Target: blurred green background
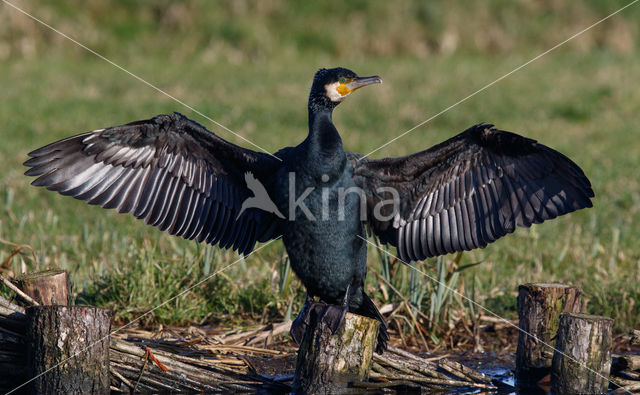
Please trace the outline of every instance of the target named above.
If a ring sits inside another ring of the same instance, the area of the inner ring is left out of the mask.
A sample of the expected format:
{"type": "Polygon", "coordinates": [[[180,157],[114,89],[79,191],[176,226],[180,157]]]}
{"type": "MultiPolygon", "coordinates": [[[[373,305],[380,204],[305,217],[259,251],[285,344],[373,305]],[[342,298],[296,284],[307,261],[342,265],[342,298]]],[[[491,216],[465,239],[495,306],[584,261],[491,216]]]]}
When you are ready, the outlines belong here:
{"type": "MultiPolygon", "coordinates": [[[[312,76],[319,67],[345,66],[362,75],[380,74],[385,83],[354,95],[337,109],[334,119],[348,150],[368,153],[628,3],[620,1],[349,1],[304,2],[277,0],[247,1],[12,1],[15,5],[271,152],[301,142],[307,134],[306,100],[312,76]]],[[[640,31],[640,5],[634,5],[379,151],[373,157],[405,155],[438,143],[480,121],[536,139],[568,155],[584,169],[594,185],[596,206],[528,229],[521,229],[482,250],[420,263],[422,270],[446,280],[455,289],[507,318],[514,319],[517,284],[536,281],[559,281],[583,287],[590,312],[615,317],[618,332],[640,324],[640,212],[640,135],[637,128],[640,99],[640,31]]],[[[239,258],[237,254],[170,237],[133,219],[31,186],[22,164],[31,150],[72,134],[179,110],[224,138],[248,148],[246,143],[164,95],[5,4],[0,5],[0,261],[5,275],[54,266],[70,269],[77,301],[116,308],[118,321],[126,322],[239,258]]],[[[144,318],[147,325],[210,322],[228,327],[287,319],[303,303],[301,285],[290,275],[281,243],[276,242],[144,318]]],[[[459,296],[443,293],[438,284],[370,251],[368,289],[381,305],[406,301],[425,315],[406,322],[419,323],[421,334],[435,342],[462,321],[475,322],[480,312],[459,296]],[[402,295],[393,294],[385,275],[402,295]]],[[[396,325],[396,330],[415,333],[415,325],[396,325]]],[[[413,316],[398,309],[397,317],[413,316]]]]}

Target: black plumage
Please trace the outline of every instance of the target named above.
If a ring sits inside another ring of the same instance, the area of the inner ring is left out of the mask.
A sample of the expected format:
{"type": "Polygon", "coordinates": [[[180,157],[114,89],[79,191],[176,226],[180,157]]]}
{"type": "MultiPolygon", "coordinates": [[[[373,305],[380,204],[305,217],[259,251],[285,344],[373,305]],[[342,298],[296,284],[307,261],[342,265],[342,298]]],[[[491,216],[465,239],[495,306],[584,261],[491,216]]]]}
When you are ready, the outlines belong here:
{"type": "Polygon", "coordinates": [[[589,181],[580,168],[564,155],[533,140],[508,132],[495,129],[493,125],[479,124],[444,142],[424,151],[404,157],[375,160],[362,159],[355,167],[353,177],[357,185],[368,191],[368,208],[385,198],[372,192],[381,186],[391,186],[400,193],[401,200],[397,214],[389,220],[381,221],[370,215],[369,224],[382,241],[397,246],[400,257],[405,261],[418,260],[453,252],[481,248],[503,236],[514,231],[516,226],[527,227],[591,205],[591,199],[594,195],[589,181]]]}
{"type": "Polygon", "coordinates": [[[299,340],[309,312],[318,309],[336,329],[347,310],[381,320],[377,352],[384,350],[388,337],[384,320],[363,288],[366,271],[366,225],[383,242],[396,246],[402,261],[418,260],[453,252],[482,248],[520,226],[527,226],[592,205],[593,190],[581,169],[567,157],[533,140],[481,123],[434,147],[405,157],[374,160],[343,150],[341,138],[332,121],[332,111],[345,97],[360,87],[382,81],[377,77],[361,78],[348,69],[322,69],[315,75],[309,98],[309,135],[300,145],[279,150],[274,156],[245,149],[223,140],[194,121],[176,113],[81,134],[51,144],[30,153],[26,175],[39,177],[32,184],[131,215],[170,233],[250,254],[256,242],[263,242],[282,235],[294,270],[308,290],[309,298],[291,333],[299,340]],[[245,183],[245,179],[261,182],[275,206],[266,211],[242,204],[256,192],[245,183]]]}
{"type": "Polygon", "coordinates": [[[40,176],[32,183],[106,208],[112,208],[121,213],[129,213],[149,224],[176,235],[233,249],[248,255],[257,241],[266,241],[272,238],[277,227],[274,215],[257,210],[248,210],[236,219],[242,201],[252,195],[244,184],[243,174],[249,170],[263,179],[279,167],[279,161],[270,155],[245,150],[217,137],[200,125],[177,113],[172,115],[161,115],[149,120],[85,133],[53,143],[30,153],[31,159],[24,164],[33,168],[24,173],[29,176],[40,176]]]}

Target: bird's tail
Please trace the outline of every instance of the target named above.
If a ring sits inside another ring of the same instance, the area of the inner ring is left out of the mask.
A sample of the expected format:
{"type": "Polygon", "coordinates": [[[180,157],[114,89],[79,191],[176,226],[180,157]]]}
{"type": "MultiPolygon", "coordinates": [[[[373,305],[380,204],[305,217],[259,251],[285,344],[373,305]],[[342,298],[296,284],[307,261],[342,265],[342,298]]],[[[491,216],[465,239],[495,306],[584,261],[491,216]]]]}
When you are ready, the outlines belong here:
{"type": "Polygon", "coordinates": [[[387,342],[389,339],[388,328],[384,318],[368,295],[363,291],[363,301],[361,305],[357,311],[352,311],[357,314],[358,314],[378,320],[380,324],[378,332],[376,351],[378,354],[382,354],[387,347],[387,342]]]}

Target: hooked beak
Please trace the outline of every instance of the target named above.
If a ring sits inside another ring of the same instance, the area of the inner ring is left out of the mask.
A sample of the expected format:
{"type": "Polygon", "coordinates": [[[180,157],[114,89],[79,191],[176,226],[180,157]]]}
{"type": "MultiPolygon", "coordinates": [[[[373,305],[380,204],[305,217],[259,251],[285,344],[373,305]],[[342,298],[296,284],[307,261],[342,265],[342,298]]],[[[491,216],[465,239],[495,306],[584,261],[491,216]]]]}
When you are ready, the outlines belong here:
{"type": "Polygon", "coordinates": [[[357,77],[352,81],[345,85],[350,91],[354,91],[362,87],[369,85],[378,83],[382,83],[382,79],[378,76],[372,76],[368,77],[357,77]]]}

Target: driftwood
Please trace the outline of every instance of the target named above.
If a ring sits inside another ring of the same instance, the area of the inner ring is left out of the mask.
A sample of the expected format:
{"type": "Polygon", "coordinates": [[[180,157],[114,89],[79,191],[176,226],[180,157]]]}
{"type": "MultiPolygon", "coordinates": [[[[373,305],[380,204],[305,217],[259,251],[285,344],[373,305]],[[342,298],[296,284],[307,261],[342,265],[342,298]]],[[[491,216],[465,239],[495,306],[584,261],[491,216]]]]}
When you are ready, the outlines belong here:
{"type": "Polygon", "coordinates": [[[195,359],[160,351],[147,349],[119,339],[113,339],[110,353],[111,363],[111,372],[125,385],[118,387],[123,390],[132,391],[139,389],[158,391],[196,391],[200,392],[215,391],[253,391],[258,384],[262,384],[262,381],[248,379],[247,375],[225,368],[222,364],[218,366],[199,361],[195,359]]]}
{"type": "Polygon", "coordinates": [[[582,291],[578,288],[560,284],[550,283],[532,283],[519,286],[518,303],[519,329],[520,329],[516,355],[516,377],[518,386],[524,389],[534,387],[539,380],[548,374],[551,367],[553,355],[553,348],[558,327],[560,314],[564,312],[578,312],[581,308],[581,297],[582,291]]]}
{"type": "MultiPolygon", "coordinates": [[[[110,390],[117,391],[179,392],[250,391],[261,389],[290,393],[295,365],[294,349],[277,338],[278,334],[288,332],[289,323],[281,323],[241,332],[234,330],[222,334],[217,327],[163,328],[156,332],[129,328],[112,335],[110,349],[110,390]]],[[[352,386],[370,390],[394,389],[399,390],[445,391],[449,389],[462,387],[490,392],[496,389],[490,377],[446,357],[423,358],[390,345],[384,355],[374,354],[368,381],[354,382],[352,386]]],[[[9,300],[0,298],[0,306],[6,309],[0,316],[0,392],[10,391],[27,380],[26,376],[18,380],[10,380],[12,374],[18,378],[26,363],[26,321],[24,308],[9,300]]],[[[614,371],[613,383],[621,387],[614,392],[637,391],[640,387],[640,373],[630,369],[636,362],[626,363],[624,370],[614,371]]],[[[626,355],[617,358],[630,357],[626,355]]]]}
{"type": "Polygon", "coordinates": [[[2,308],[0,311],[0,316],[18,318],[24,318],[25,308],[14,303],[1,296],[0,297],[0,308],[2,308]]]}
{"type": "Polygon", "coordinates": [[[296,372],[293,385],[296,390],[306,393],[313,392],[321,392],[326,393],[343,391],[349,383],[366,381],[368,377],[374,350],[376,346],[379,321],[355,314],[347,313],[342,324],[336,333],[332,334],[327,324],[322,321],[318,322],[314,314],[311,315],[311,324],[307,329],[299,349],[296,372]]]}
{"type": "Polygon", "coordinates": [[[107,309],[79,306],[72,307],[62,306],[33,306],[27,309],[27,325],[26,332],[28,361],[27,366],[30,389],[31,393],[109,393],[109,340],[111,313],[107,309]]]}
{"type": "Polygon", "coordinates": [[[636,370],[640,371],[640,355],[627,354],[629,355],[614,355],[612,359],[612,371],[618,371],[630,370],[632,371],[636,370]]]}
{"type": "Polygon", "coordinates": [[[497,389],[492,383],[491,378],[459,363],[442,358],[435,362],[421,358],[404,350],[389,346],[384,355],[374,354],[372,370],[369,377],[375,381],[353,383],[352,385],[359,388],[375,389],[386,388],[401,388],[406,387],[425,388],[440,391],[447,388],[454,388],[465,387],[492,390],[497,389]]]}
{"type": "Polygon", "coordinates": [[[640,392],[640,379],[637,378],[633,379],[629,379],[627,375],[628,371],[622,372],[624,376],[628,378],[617,377],[613,377],[613,376],[609,378],[610,382],[614,384],[617,388],[609,393],[615,393],[613,394],[622,393],[627,394],[640,392]]]}
{"type": "Polygon", "coordinates": [[[42,305],[69,305],[69,296],[70,284],[68,274],[65,270],[48,270],[40,272],[23,274],[16,279],[18,286],[29,296],[42,305]]]}
{"type": "Polygon", "coordinates": [[[612,343],[612,337],[611,333],[613,320],[609,318],[578,313],[564,313],[561,315],[551,373],[551,388],[554,393],[599,393],[606,392],[609,382],[609,374],[611,366],[611,356],[610,351],[612,343]]]}
{"type": "MultiPolygon", "coordinates": [[[[250,339],[261,334],[256,330],[225,336],[199,336],[195,339],[187,339],[176,332],[174,336],[183,339],[178,341],[168,339],[150,340],[154,335],[150,332],[138,330],[129,330],[124,338],[112,338],[111,353],[112,387],[129,392],[136,384],[135,378],[142,377],[137,388],[141,390],[168,391],[167,384],[174,391],[186,391],[189,385],[193,391],[253,391],[257,388],[267,388],[274,391],[287,392],[292,390],[291,384],[292,376],[288,376],[288,371],[280,371],[276,374],[265,375],[258,366],[260,361],[288,360],[293,364],[292,354],[275,350],[243,345],[247,338],[244,334],[251,334],[250,339]],[[164,372],[151,356],[169,370],[164,372]],[[146,346],[150,348],[151,353],[147,355],[146,346]],[[254,362],[250,354],[258,357],[254,362]],[[184,379],[190,380],[187,384],[184,379]]],[[[369,381],[351,383],[356,387],[369,389],[384,388],[424,388],[442,390],[447,388],[464,387],[491,390],[496,388],[489,377],[454,361],[442,358],[435,362],[390,346],[384,355],[374,354],[369,381]]],[[[275,328],[267,326],[262,331],[267,332],[275,328]]],[[[189,332],[181,329],[180,333],[189,332]]]]}
{"type": "MultiPolygon", "coordinates": [[[[227,335],[214,334],[198,328],[167,328],[158,333],[135,329],[128,329],[112,336],[110,351],[110,389],[116,391],[130,391],[169,392],[254,391],[258,388],[282,392],[291,392],[295,360],[292,353],[264,348],[278,334],[288,332],[290,323],[281,323],[239,333],[234,331],[227,335]],[[276,362],[277,371],[267,372],[259,367],[261,361],[276,362]],[[287,364],[278,361],[288,362],[291,368],[286,368],[287,364]]],[[[382,388],[403,389],[410,388],[442,391],[449,388],[464,387],[491,391],[496,389],[490,377],[447,358],[426,359],[390,345],[384,355],[374,354],[371,373],[368,381],[353,382],[353,386],[373,390],[382,388]]],[[[0,316],[0,369],[3,365],[14,372],[26,364],[18,358],[25,355],[24,331],[24,317],[13,320],[19,324],[15,332],[4,332],[2,324],[7,321],[0,316]],[[8,352],[7,344],[13,344],[12,353],[8,352]]],[[[10,390],[23,383],[25,379],[3,388],[0,378],[0,389],[10,390]]],[[[25,311],[19,306],[12,304],[13,312],[25,311]]]]}
{"type": "Polygon", "coordinates": [[[26,373],[26,344],[24,334],[25,327],[24,320],[18,321],[22,324],[22,328],[15,331],[7,329],[3,326],[6,324],[7,319],[0,317],[0,392],[3,393],[21,384],[25,381],[26,373]]]}
{"type": "MultiPolygon", "coordinates": [[[[289,392],[295,366],[294,350],[284,345],[268,349],[259,346],[245,345],[251,339],[259,338],[264,339],[270,331],[279,330],[278,325],[269,325],[262,328],[240,333],[236,332],[228,336],[221,334],[212,334],[212,329],[174,328],[164,328],[160,333],[130,328],[111,337],[110,358],[111,389],[129,392],[135,387],[141,391],[155,392],[220,391],[254,391],[258,388],[266,388],[279,392],[289,392]],[[260,361],[267,363],[276,362],[276,371],[270,372],[260,368],[260,361]],[[155,360],[169,370],[164,371],[155,360]]],[[[386,388],[400,390],[413,388],[417,390],[438,391],[462,387],[491,391],[496,389],[490,377],[446,357],[426,359],[390,345],[384,355],[374,354],[369,381],[352,383],[354,387],[373,390],[386,388]]],[[[0,362],[5,355],[6,366],[15,370],[21,363],[15,358],[26,353],[19,350],[11,355],[5,353],[4,345],[0,343],[0,362]]],[[[626,376],[618,382],[622,386],[640,384],[626,376]]],[[[23,338],[23,334],[16,333],[15,339],[23,338]]]]}
{"type": "Polygon", "coordinates": [[[230,343],[248,345],[252,345],[267,346],[274,336],[288,333],[291,325],[291,320],[276,324],[270,324],[264,327],[244,332],[236,333],[225,336],[224,343],[230,343]]]}
{"type": "MultiPolygon", "coordinates": [[[[126,339],[112,338],[111,355],[112,385],[114,389],[129,391],[136,385],[136,378],[141,377],[137,389],[153,391],[170,390],[165,386],[170,386],[173,391],[186,391],[190,385],[192,391],[253,391],[258,387],[280,392],[290,392],[292,376],[287,376],[287,371],[281,371],[274,375],[262,374],[249,355],[265,357],[264,361],[289,360],[293,369],[292,353],[243,345],[246,340],[245,334],[251,334],[251,338],[260,334],[256,330],[222,337],[216,336],[213,345],[207,336],[198,337],[199,341],[184,339],[177,341],[168,339],[143,341],[134,338],[152,339],[153,333],[136,330],[127,332],[126,339]],[[151,356],[169,370],[164,372],[151,356]],[[145,349],[145,344],[150,347],[150,355],[145,349]]],[[[491,384],[491,378],[456,362],[444,359],[434,362],[390,346],[383,356],[374,354],[369,381],[351,383],[356,387],[369,389],[410,387],[415,388],[443,389],[455,387],[465,387],[491,390],[497,388],[491,384]],[[456,373],[452,376],[443,366],[456,373]]],[[[265,332],[273,329],[266,326],[265,332]]]]}
{"type": "Polygon", "coordinates": [[[24,333],[26,315],[25,317],[25,310],[23,307],[16,305],[4,298],[0,296],[0,345],[2,344],[3,336],[9,334],[24,333]]]}

